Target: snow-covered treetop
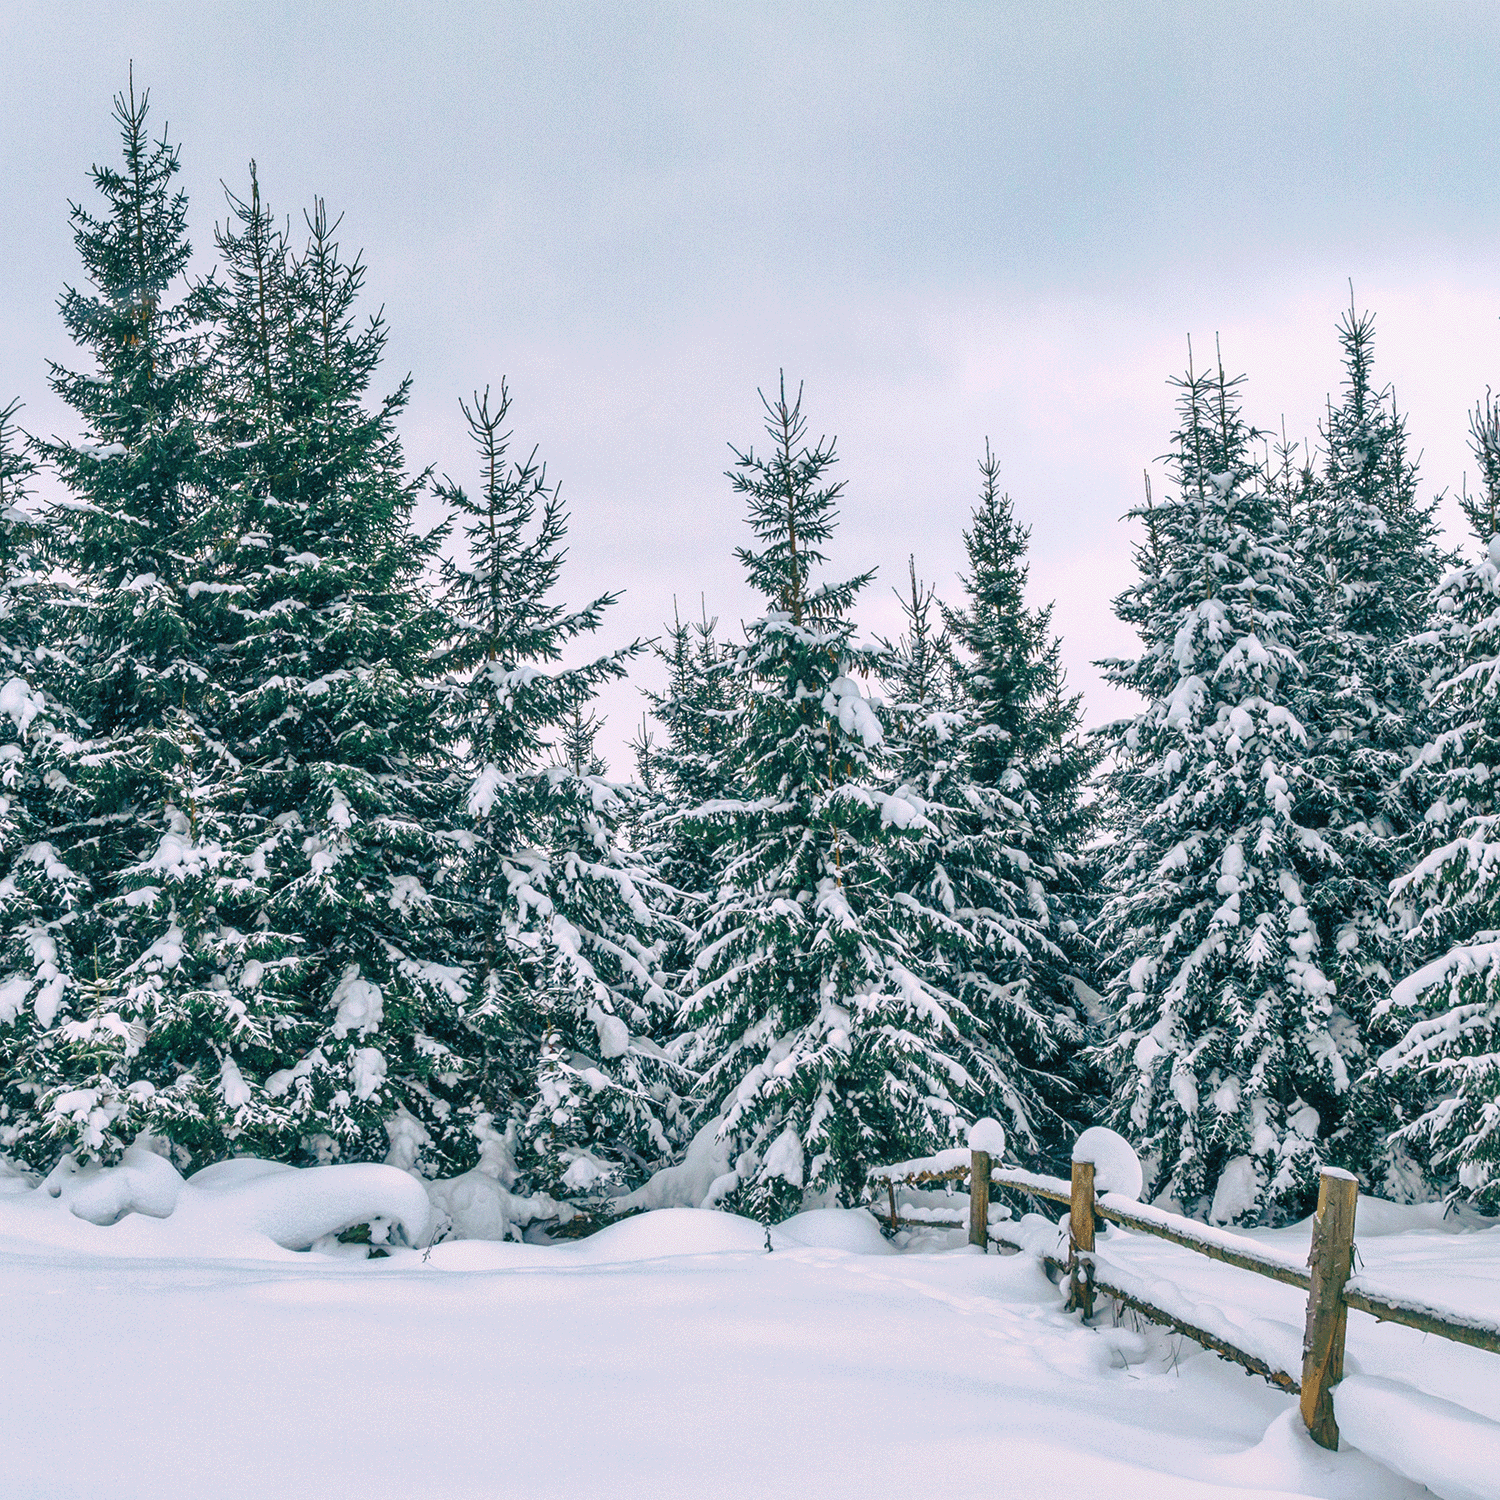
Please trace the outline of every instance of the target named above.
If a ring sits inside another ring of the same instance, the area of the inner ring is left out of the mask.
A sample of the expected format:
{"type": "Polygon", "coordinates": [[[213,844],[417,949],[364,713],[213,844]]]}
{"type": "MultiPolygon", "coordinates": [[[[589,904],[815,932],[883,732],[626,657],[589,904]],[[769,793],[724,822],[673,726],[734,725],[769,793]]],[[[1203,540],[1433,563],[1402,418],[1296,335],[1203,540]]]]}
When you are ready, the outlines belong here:
{"type": "Polygon", "coordinates": [[[737,548],[736,555],[746,568],[751,584],[769,601],[769,614],[782,616],[796,629],[841,617],[874,573],[867,573],[845,583],[812,586],[811,569],[827,560],[820,548],[831,536],[837,517],[836,503],[843,490],[843,481],[825,481],[825,474],[835,461],[834,440],[825,437],[809,447],[800,386],[795,401],[788,402],[784,372],[775,402],[760,393],[767,416],[766,429],[772,444],[769,456],[757,456],[753,448],[733,449],[736,464],[727,472],[736,493],[746,496],[749,522],[761,549],[737,548]]]}

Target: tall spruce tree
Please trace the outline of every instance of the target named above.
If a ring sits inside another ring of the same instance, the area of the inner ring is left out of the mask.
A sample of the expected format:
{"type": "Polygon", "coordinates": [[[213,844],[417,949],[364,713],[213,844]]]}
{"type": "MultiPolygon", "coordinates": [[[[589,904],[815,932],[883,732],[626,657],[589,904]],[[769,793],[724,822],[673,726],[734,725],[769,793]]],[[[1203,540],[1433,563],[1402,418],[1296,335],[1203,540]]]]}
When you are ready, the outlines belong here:
{"type": "Polygon", "coordinates": [[[60,302],[64,325],[95,367],[79,372],[52,365],[52,387],[77,414],[84,436],[39,445],[70,494],[49,516],[50,543],[79,586],[58,605],[66,701],[84,736],[71,763],[83,813],[54,839],[63,863],[91,882],[92,900],[69,927],[80,975],[49,1036],[34,1052],[36,1098],[46,1135],[28,1148],[32,1160],[64,1150],[111,1159],[142,1129],[169,1134],[172,1120],[197,1112],[212,1048],[202,1037],[201,1014],[215,1006],[225,938],[206,892],[224,863],[220,830],[199,812],[198,794],[223,764],[211,723],[215,689],[200,584],[213,568],[213,541],[227,524],[207,468],[208,321],[217,303],[213,284],[187,285],[186,197],[174,185],[179,156],[165,137],[152,141],[146,127],[149,100],[132,88],[114,101],[124,149],[121,166],[92,169],[103,212],[73,207],[74,237],[89,289],[67,288],[60,302]]]}
{"type": "Polygon", "coordinates": [[[1059,1146],[1058,1125],[1079,1119],[1080,1047],[1086,1034],[1080,1016],[1091,967],[1084,927],[1089,914],[1083,850],[1096,818],[1086,792],[1099,752],[1081,733],[1081,695],[1068,693],[1049,605],[1032,610],[1026,602],[1030,529],[1017,524],[1011,499],[999,487],[999,463],[986,444],[979,499],[966,537],[965,606],[944,611],[959,706],[967,717],[963,733],[970,784],[963,797],[986,854],[980,863],[1009,889],[997,903],[995,885],[974,889],[972,904],[988,926],[967,984],[974,986],[973,1000],[1031,1078],[1052,1145],[1059,1146]]]}
{"type": "Polygon", "coordinates": [[[587,1200],[633,1185],[671,1154],[680,1137],[679,1070],[661,1047],[673,1010],[661,981],[661,949],[670,928],[656,884],[622,836],[633,794],[609,782],[593,744],[599,721],[587,707],[600,683],[622,677],[639,644],[570,668],[558,665],[567,645],[597,630],[613,594],[570,613],[553,598],[564,558],[565,512],[534,451],[521,462],[508,458],[509,394],[503,386],[497,406],[483,395],[464,411],[481,460],[482,490],[473,498],[450,480],[437,491],[463,520],[469,561],[445,564],[449,605],[461,634],[449,662],[460,683],[457,730],[469,748],[465,820],[472,840],[461,878],[471,942],[478,952],[473,995],[486,1043],[479,1097],[487,1114],[509,1131],[512,1157],[524,1185],[587,1200]]]}
{"type": "Polygon", "coordinates": [[[1300,531],[1315,584],[1301,632],[1302,679],[1295,706],[1309,737],[1297,794],[1297,817],[1327,840],[1332,856],[1307,886],[1307,903],[1319,935],[1322,968],[1336,987],[1327,1033],[1332,1044],[1326,1090],[1305,1095],[1320,1114],[1328,1159],[1353,1170],[1385,1197],[1407,1197],[1423,1188],[1404,1151],[1386,1146],[1394,1094],[1389,1078],[1373,1088],[1351,1088],[1382,1047],[1370,1034],[1372,1016],[1405,966],[1410,946],[1388,900],[1389,884],[1409,861],[1424,824],[1415,780],[1402,774],[1425,735],[1424,681],[1432,652],[1418,640],[1443,563],[1436,541],[1435,503],[1419,500],[1416,468],[1407,455],[1405,427],[1390,390],[1376,388],[1373,372],[1374,319],[1351,308],[1338,326],[1346,366],[1343,398],[1327,412],[1321,473],[1308,490],[1300,531]]]}
{"type": "Polygon", "coordinates": [[[1063,1070],[1054,1019],[1032,1003],[1027,984],[1035,957],[1048,952],[1061,959],[1026,887],[1031,862],[1020,849],[1019,802],[975,782],[972,756],[976,715],[957,685],[951,642],[935,617],[935,591],[921,583],[909,561],[909,589],[901,602],[907,630],[888,650],[884,669],[890,690],[888,747],[899,793],[923,808],[924,820],[894,853],[892,887],[913,904],[910,940],[913,967],[947,996],[952,1030],[948,1046],[962,1051],[967,1085],[954,1093],[969,1111],[1002,1119],[1023,1155],[1046,1155],[1064,1135],[1058,1105],[1076,1099],[1063,1070]]]}
{"type": "Polygon", "coordinates": [[[1432,692],[1433,733],[1408,776],[1433,797],[1425,815],[1430,845],[1394,885],[1393,905],[1413,920],[1412,946],[1435,956],[1400,981],[1375,1007],[1376,1024],[1399,1027],[1404,1035],[1378,1059],[1378,1075],[1408,1109],[1393,1139],[1431,1161],[1431,1186],[1492,1213],[1500,1209],[1500,877],[1500,815],[1492,770],[1500,756],[1500,715],[1494,690],[1500,678],[1500,409],[1488,398],[1474,412],[1471,430],[1481,481],[1480,493],[1461,502],[1481,554],[1440,580],[1433,642],[1442,655],[1432,692]],[[1409,1108],[1414,1084],[1420,1089],[1417,1109],[1409,1108]]]}
{"type": "Polygon", "coordinates": [[[215,351],[220,377],[215,474],[240,515],[222,558],[215,677],[226,698],[224,739],[233,764],[214,792],[246,874],[218,903],[226,928],[244,936],[226,979],[232,998],[213,1123],[226,1139],[257,1141],[261,1150],[324,1159],[392,1158],[431,1171],[469,1165],[476,1154],[472,1089],[480,1048],[473,1043],[467,982],[447,894],[459,836],[447,821],[457,779],[440,684],[439,658],[449,642],[449,619],[430,599],[443,530],[416,535],[411,514],[426,477],[408,475],[395,425],[408,397],[409,379],[382,399],[368,400],[388,336],[381,317],[357,317],[365,267],[345,258],[321,200],[307,216],[307,242],[297,251],[274,228],[252,168],[251,199],[231,201],[233,221],[219,236],[230,292],[215,351]]]}
{"type": "Polygon", "coordinates": [[[1169,460],[1177,497],[1135,512],[1147,534],[1136,555],[1141,577],[1114,606],[1142,637],[1141,657],[1103,663],[1108,680],[1145,698],[1146,708],[1107,731],[1114,842],[1109,887],[1099,926],[1114,1018],[1102,1058],[1117,1092],[1111,1120],[1140,1143],[1154,1197],[1223,1223],[1299,1216],[1311,1204],[1322,1147],[1320,1114],[1308,1100],[1334,1090],[1337,1053],[1331,982],[1320,966],[1319,935],[1308,902],[1306,884],[1336,857],[1324,837],[1296,821],[1297,777],[1307,737],[1292,708],[1301,675],[1295,622],[1307,612],[1307,585],[1282,516],[1252,456],[1253,433],[1239,412],[1239,385],[1217,373],[1189,372],[1179,384],[1180,423],[1169,460]]]}
{"type": "Polygon", "coordinates": [[[910,595],[902,601],[908,629],[891,653],[892,748],[900,776],[925,802],[927,827],[914,835],[897,885],[943,919],[925,925],[922,968],[934,984],[951,994],[976,1049],[973,1071],[985,1097],[984,1111],[1004,1119],[1022,1151],[1046,1157],[1061,1155],[1084,1111],[1077,1054],[1086,1034],[1078,1015],[1081,926],[1068,903],[1081,887],[1075,862],[1086,817],[1078,804],[1091,756],[1077,742],[1077,701],[1063,698],[1047,610],[1032,611],[1025,602],[1027,536],[998,485],[999,464],[987,448],[981,467],[981,493],[966,540],[965,608],[942,608],[942,629],[933,618],[934,595],[910,572],[910,595]]]}
{"type": "Polygon", "coordinates": [[[926,826],[919,795],[891,788],[884,760],[882,716],[861,682],[879,667],[879,653],[857,644],[849,611],[871,574],[838,583],[813,581],[835,522],[841,483],[830,480],[833,443],[808,444],[800,394],[789,401],[784,382],[776,399],[765,401],[770,451],[736,450],[730,482],[745,499],[757,545],[737,552],[765,606],[736,657],[736,796],[707,801],[690,816],[717,840],[718,873],[683,1014],[693,1032],[687,1059],[700,1070],[700,1120],[716,1120],[732,1166],[715,1191],[730,1207],[774,1218],[808,1201],[853,1202],[870,1165],[961,1141],[968,1101],[983,1097],[954,1002],[919,973],[918,931],[941,914],[922,912],[894,881],[911,829],[926,826]]]}

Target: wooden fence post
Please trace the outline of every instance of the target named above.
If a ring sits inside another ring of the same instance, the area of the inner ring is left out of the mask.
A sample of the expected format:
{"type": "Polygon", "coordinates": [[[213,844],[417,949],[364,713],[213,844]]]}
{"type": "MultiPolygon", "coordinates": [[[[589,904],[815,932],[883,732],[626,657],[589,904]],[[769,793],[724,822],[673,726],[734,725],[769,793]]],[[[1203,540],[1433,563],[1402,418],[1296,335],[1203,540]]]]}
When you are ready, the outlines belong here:
{"type": "Polygon", "coordinates": [[[988,1222],[991,1158],[988,1152],[975,1150],[971,1154],[969,1243],[979,1246],[987,1252],[988,1236],[988,1222]]]}
{"type": "Polygon", "coordinates": [[[898,1217],[896,1197],[893,1180],[887,1179],[889,1206],[890,1227],[893,1234],[898,1231],[898,1217]]]}
{"type": "Polygon", "coordinates": [[[1072,1167],[1070,1213],[1070,1254],[1069,1259],[1070,1287],[1068,1303],[1069,1310],[1082,1308],[1085,1320],[1092,1316],[1094,1295],[1092,1253],[1095,1247],[1094,1183],[1095,1169],[1093,1162],[1073,1162],[1072,1167]]]}
{"type": "Polygon", "coordinates": [[[1351,1272],[1358,1183],[1350,1173],[1326,1166],[1321,1172],[1319,1196],[1308,1263],[1312,1272],[1307,1308],[1300,1403],[1302,1416],[1313,1440],[1325,1449],[1338,1450],[1338,1430],[1334,1415],[1332,1388],[1342,1378],[1347,1317],[1342,1291],[1351,1272]]]}

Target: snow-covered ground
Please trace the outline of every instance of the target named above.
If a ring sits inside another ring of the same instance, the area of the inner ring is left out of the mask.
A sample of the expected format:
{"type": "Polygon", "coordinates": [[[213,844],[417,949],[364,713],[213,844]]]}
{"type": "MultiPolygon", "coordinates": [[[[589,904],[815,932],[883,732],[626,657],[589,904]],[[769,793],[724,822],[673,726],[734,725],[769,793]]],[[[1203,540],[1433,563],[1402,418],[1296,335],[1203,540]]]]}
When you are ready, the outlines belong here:
{"type": "MultiPolygon", "coordinates": [[[[277,1245],[322,1230],[312,1205],[341,1181],[240,1168],[182,1194],[171,1214],[95,1225],[19,1179],[0,1180],[0,1491],[5,1498],[455,1496],[860,1497],[897,1492],[959,1496],[1260,1497],[1291,1495],[1410,1500],[1427,1492],[1352,1447],[1328,1455],[1305,1438],[1291,1399],[1171,1334],[1078,1326],[1032,1256],[979,1255],[954,1234],[920,1234],[897,1253],[865,1213],[807,1213],[771,1231],[720,1212],[663,1208],[565,1246],[453,1240],[371,1261],[277,1245]]],[[[1351,1368],[1373,1377],[1371,1403],[1402,1381],[1500,1419],[1500,1359],[1351,1319],[1351,1368]]],[[[1449,1234],[1406,1218],[1397,1233],[1360,1240],[1368,1276],[1430,1278],[1440,1264],[1465,1303],[1496,1293],[1500,1232],[1449,1234]]],[[[1299,1325],[1295,1292],[1205,1261],[1195,1297],[1268,1295],[1259,1315],[1270,1324],[1299,1325]]],[[[1134,1272],[1187,1287],[1187,1251],[1154,1266],[1116,1230],[1101,1240],[1101,1257],[1136,1257],[1134,1272]]],[[[387,1212],[404,1207],[395,1169],[367,1168],[363,1186],[387,1212]]],[[[1475,1500],[1457,1487],[1444,1500],[1475,1500]]]]}

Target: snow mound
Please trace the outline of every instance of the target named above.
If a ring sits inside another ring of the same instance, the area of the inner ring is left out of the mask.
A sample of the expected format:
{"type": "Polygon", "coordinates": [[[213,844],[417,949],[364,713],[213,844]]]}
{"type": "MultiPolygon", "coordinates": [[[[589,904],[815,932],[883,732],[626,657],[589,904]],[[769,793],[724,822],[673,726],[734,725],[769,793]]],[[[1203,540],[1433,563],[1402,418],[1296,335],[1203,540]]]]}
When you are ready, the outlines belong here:
{"type": "Polygon", "coordinates": [[[766,1253],[767,1229],[753,1220],[717,1210],[673,1207],[646,1212],[614,1224],[577,1243],[574,1253],[590,1261],[632,1261],[684,1255],[731,1252],[766,1253]]]}
{"type": "Polygon", "coordinates": [[[63,1200],[74,1216],[99,1226],[109,1226],[133,1212],[164,1220],[174,1212],[184,1181],[170,1162],[139,1141],[126,1149],[119,1165],[105,1168],[96,1165],[81,1168],[71,1155],[65,1156],[44,1182],[43,1189],[50,1197],[63,1200]]]}
{"type": "MultiPolygon", "coordinates": [[[[1470,1236],[1476,1233],[1500,1231],[1500,1219],[1480,1213],[1468,1205],[1438,1202],[1398,1203],[1361,1193],[1358,1197],[1355,1223],[1356,1239],[1363,1241],[1396,1237],[1470,1236]]],[[[1306,1242],[1313,1228],[1315,1216],[1311,1215],[1273,1231],[1253,1230],[1256,1237],[1281,1236],[1306,1242]]]]}
{"type": "Polygon", "coordinates": [[[459,1240],[503,1240],[514,1236],[537,1219],[558,1219],[564,1215],[560,1206],[546,1196],[524,1197],[510,1192],[496,1177],[477,1168],[453,1178],[429,1181],[425,1188],[434,1207],[446,1217],[450,1235],[459,1240]]]}
{"type": "MultiPolygon", "coordinates": [[[[1463,1234],[1496,1227],[1498,1221],[1479,1213],[1467,1205],[1447,1205],[1441,1202],[1406,1204],[1393,1202],[1361,1193],[1358,1198],[1355,1222],[1358,1236],[1362,1238],[1419,1232],[1449,1234],[1463,1234]]],[[[1303,1223],[1310,1227],[1313,1219],[1310,1215],[1303,1223]]]]}
{"type": "Polygon", "coordinates": [[[1004,1129],[999,1122],[988,1116],[977,1121],[971,1126],[968,1137],[968,1146],[971,1151],[981,1151],[989,1154],[993,1162],[997,1162],[1004,1154],[1006,1143],[1006,1137],[1004,1129]]]}
{"type": "Polygon", "coordinates": [[[1358,1374],[1346,1376],[1334,1389],[1334,1408],[1341,1436],[1353,1446],[1406,1477],[1425,1485],[1443,1500],[1494,1500],[1500,1468],[1500,1426],[1469,1410],[1390,1379],[1358,1374]]]}
{"type": "Polygon", "coordinates": [[[832,1249],[855,1254],[891,1255],[897,1252],[882,1234],[874,1217],[865,1209],[816,1209],[799,1213],[777,1225],[773,1231],[773,1241],[779,1249],[782,1239],[798,1247],[832,1249]]]}
{"type": "Polygon", "coordinates": [[[409,1173],[387,1165],[347,1164],[298,1169],[272,1161],[244,1157],[213,1164],[184,1181],[171,1162],[152,1148],[155,1143],[138,1139],[115,1166],[81,1165],[67,1155],[37,1188],[23,1178],[21,1189],[5,1193],[6,1204],[22,1212],[14,1227],[28,1224],[49,1240],[97,1250],[111,1246],[125,1253],[257,1255],[268,1240],[286,1250],[305,1250],[324,1237],[362,1223],[399,1223],[410,1243],[419,1244],[428,1236],[434,1218],[425,1185],[409,1173]],[[92,1238],[78,1221],[110,1232],[102,1239],[92,1238]]]}
{"type": "Polygon", "coordinates": [[[1138,1202],[1143,1186],[1143,1173],[1140,1161],[1134,1149],[1124,1137],[1105,1127],[1094,1126],[1083,1131],[1073,1146],[1072,1158],[1074,1162],[1092,1162],[1095,1168],[1095,1188],[1097,1193],[1113,1193],[1138,1202]]]}
{"type": "Polygon", "coordinates": [[[196,1174],[199,1190],[179,1200],[179,1214],[213,1219],[223,1228],[262,1234],[287,1250],[307,1249],[317,1240],[355,1225],[383,1218],[400,1224],[411,1243],[421,1243],[428,1233],[432,1215],[427,1192],[419,1181],[399,1168],[376,1164],[347,1164],[276,1170],[277,1164],[263,1163],[269,1170],[258,1173],[246,1168],[202,1185],[203,1173],[196,1174]]]}

